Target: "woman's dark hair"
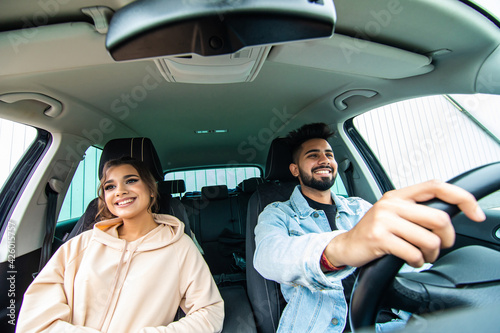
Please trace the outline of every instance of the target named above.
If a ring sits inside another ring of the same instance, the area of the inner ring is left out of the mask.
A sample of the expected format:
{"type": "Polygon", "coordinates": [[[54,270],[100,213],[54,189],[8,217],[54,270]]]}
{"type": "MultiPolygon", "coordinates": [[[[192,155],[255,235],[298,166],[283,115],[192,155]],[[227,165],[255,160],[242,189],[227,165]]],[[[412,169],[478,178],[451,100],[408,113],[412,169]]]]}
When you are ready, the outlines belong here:
{"type": "Polygon", "coordinates": [[[293,161],[295,164],[297,161],[298,153],[302,144],[307,141],[311,139],[323,139],[328,141],[329,138],[334,135],[334,132],[330,130],[329,126],[324,123],[313,123],[304,125],[298,129],[290,132],[287,137],[288,142],[291,150],[293,161]]]}
{"type": "Polygon", "coordinates": [[[98,190],[98,211],[96,217],[96,221],[100,221],[117,217],[108,210],[105,200],[104,193],[104,184],[106,181],[107,174],[110,169],[118,166],[129,165],[133,167],[137,170],[139,177],[146,185],[152,194],[151,200],[148,209],[151,212],[156,212],[158,208],[157,204],[158,190],[156,181],[149,169],[143,162],[127,156],[116,159],[113,159],[106,162],[103,168],[102,176],[98,190]]]}

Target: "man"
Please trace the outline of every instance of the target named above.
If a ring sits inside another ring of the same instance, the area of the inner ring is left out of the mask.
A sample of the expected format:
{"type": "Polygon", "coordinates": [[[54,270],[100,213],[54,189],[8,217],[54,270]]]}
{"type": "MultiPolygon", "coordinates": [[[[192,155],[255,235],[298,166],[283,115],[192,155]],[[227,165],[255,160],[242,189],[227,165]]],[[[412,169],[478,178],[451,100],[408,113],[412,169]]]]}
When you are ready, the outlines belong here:
{"type": "Polygon", "coordinates": [[[401,258],[414,267],[420,267],[426,262],[432,262],[437,258],[440,248],[453,246],[455,234],[449,217],[445,212],[417,204],[435,198],[457,205],[471,220],[482,221],[486,217],[471,194],[455,186],[437,181],[431,181],[386,193],[374,206],[359,198],[344,198],[336,196],[330,190],[337,174],[337,166],[332,149],[327,140],[332,135],[327,124],[308,124],[290,133],[288,137],[292,151],[293,162],[288,166],[292,175],[298,178],[300,185],[296,187],[289,201],[270,204],[261,212],[255,231],[256,236],[255,267],[263,277],[279,282],[287,304],[281,316],[278,332],[342,332],[346,324],[347,306],[341,281],[350,276],[356,268],[384,255],[392,254],[401,258]]]}

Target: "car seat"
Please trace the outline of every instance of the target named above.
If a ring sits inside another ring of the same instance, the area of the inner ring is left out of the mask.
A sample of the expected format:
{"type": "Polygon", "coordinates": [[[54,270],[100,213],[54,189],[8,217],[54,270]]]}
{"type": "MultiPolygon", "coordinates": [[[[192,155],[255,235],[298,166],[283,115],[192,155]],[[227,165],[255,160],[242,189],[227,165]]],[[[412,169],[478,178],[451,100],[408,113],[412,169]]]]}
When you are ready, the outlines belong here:
{"type": "Polygon", "coordinates": [[[277,201],[285,201],[289,199],[294,189],[298,184],[298,180],[292,176],[289,170],[289,165],[292,161],[291,150],[285,138],[275,138],[271,144],[266,162],[265,179],[264,183],[258,185],[248,204],[246,242],[246,266],[247,290],[249,298],[254,314],[258,333],[267,333],[276,332],[281,314],[286,304],[281,292],[279,284],[264,278],[255,270],[253,263],[253,257],[255,250],[255,238],[254,229],[257,224],[259,215],[266,206],[271,203],[277,201]]]}

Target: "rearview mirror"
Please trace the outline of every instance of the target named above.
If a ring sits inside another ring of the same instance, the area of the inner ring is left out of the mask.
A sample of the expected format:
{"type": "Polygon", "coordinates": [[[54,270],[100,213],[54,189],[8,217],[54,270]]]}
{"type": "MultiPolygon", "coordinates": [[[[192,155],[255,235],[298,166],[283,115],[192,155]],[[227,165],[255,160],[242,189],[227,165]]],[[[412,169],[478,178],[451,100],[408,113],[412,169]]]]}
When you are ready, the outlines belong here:
{"type": "Polygon", "coordinates": [[[106,38],[106,47],[116,61],[195,53],[204,56],[220,55],[233,53],[245,47],[268,44],[279,44],[292,41],[330,37],[333,33],[336,17],[333,0],[139,0],[128,5],[117,11],[112,18],[106,38]]]}

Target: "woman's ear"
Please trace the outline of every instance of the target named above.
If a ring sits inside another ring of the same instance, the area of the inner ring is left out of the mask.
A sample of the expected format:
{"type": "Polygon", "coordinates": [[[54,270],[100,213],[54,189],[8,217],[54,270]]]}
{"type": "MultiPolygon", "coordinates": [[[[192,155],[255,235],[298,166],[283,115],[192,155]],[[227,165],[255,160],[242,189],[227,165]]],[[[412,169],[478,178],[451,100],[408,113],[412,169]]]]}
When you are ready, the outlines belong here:
{"type": "Polygon", "coordinates": [[[289,169],[291,173],[294,177],[298,177],[299,176],[299,172],[298,165],[294,163],[292,163],[289,165],[289,169]]]}

